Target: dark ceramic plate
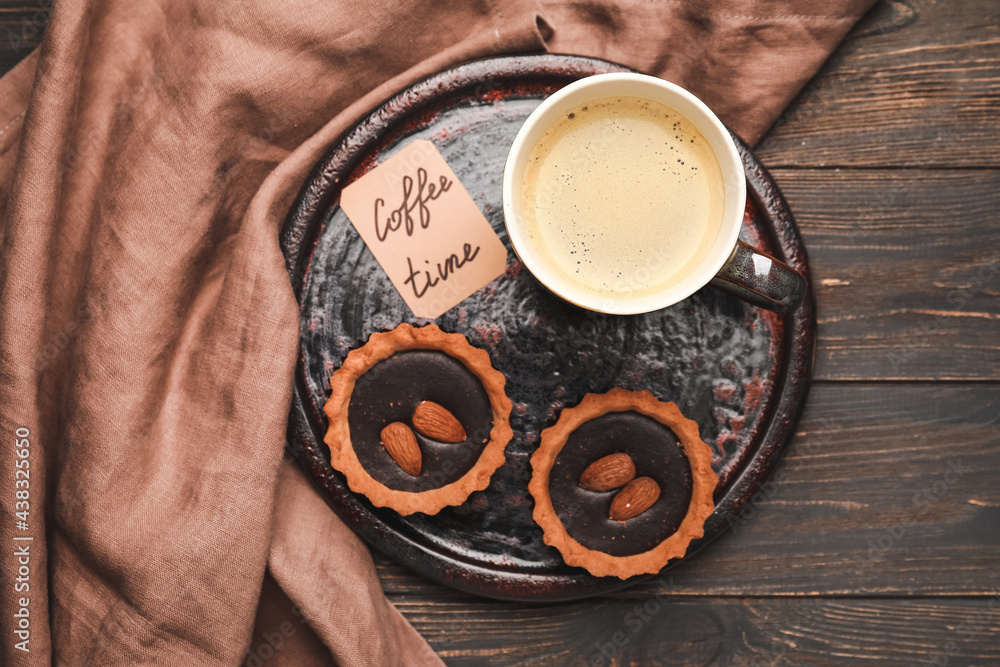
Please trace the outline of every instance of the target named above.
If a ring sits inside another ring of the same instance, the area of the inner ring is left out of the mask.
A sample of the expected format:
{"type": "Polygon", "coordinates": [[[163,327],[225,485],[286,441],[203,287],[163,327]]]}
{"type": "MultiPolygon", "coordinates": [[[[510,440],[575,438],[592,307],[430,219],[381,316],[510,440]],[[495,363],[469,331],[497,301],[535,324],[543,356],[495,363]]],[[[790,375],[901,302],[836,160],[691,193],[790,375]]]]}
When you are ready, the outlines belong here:
{"type": "MultiPolygon", "coordinates": [[[[585,597],[620,589],[636,581],[594,577],[582,569],[566,566],[555,549],[545,545],[531,514],[533,502],[527,491],[529,461],[542,429],[552,424],[562,408],[577,404],[586,392],[603,392],[615,387],[650,390],[661,400],[671,400],[700,425],[702,438],[713,447],[720,483],[715,494],[716,511],[706,524],[706,536],[692,545],[688,557],[721,532],[768,477],[789,438],[805,400],[815,341],[814,306],[811,291],[801,309],[781,317],[709,288],[666,310],[633,317],[599,316],[566,304],[541,287],[509,252],[507,273],[435,321],[446,330],[464,333],[472,344],[490,351],[494,366],[506,376],[508,393],[515,406],[506,461],[485,490],[435,516],[401,516],[351,492],[341,474],[331,469],[323,436],[328,426],[322,408],[329,394],[329,377],[350,349],[362,344],[372,332],[391,329],[402,322],[427,323],[413,317],[338,205],[341,189],[415,139],[427,139],[435,144],[506,244],[500,194],[506,152],[523,120],[545,96],[581,77],[625,68],[599,60],[545,55],[501,58],[470,63],[433,76],[389,100],[338,141],[313,171],[289,217],[281,238],[288,268],[301,308],[301,339],[289,433],[290,448],[342,520],[375,547],[428,577],[460,589],[498,598],[553,601],[585,597]]],[[[768,174],[740,140],[750,191],[742,237],[808,275],[805,251],[788,209],[768,174]]]]}

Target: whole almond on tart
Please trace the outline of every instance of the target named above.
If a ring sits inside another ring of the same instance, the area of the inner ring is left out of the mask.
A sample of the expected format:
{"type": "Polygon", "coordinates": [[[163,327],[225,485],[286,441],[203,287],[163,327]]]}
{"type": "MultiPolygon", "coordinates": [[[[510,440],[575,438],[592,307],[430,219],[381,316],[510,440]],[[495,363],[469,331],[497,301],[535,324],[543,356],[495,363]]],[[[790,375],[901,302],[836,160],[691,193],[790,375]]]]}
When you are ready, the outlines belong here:
{"type": "Polygon", "coordinates": [[[401,422],[392,422],[381,430],[381,442],[390,455],[405,472],[414,477],[419,475],[422,467],[422,456],[415,435],[407,425],[401,422]]]}
{"type": "Polygon", "coordinates": [[[641,514],[651,507],[659,497],[661,492],[659,485],[651,477],[642,477],[632,480],[613,498],[609,512],[609,517],[615,521],[624,522],[641,514]]]}
{"type": "Polygon", "coordinates": [[[422,401],[415,410],[412,417],[412,422],[415,429],[424,436],[437,441],[447,443],[458,443],[466,441],[466,433],[463,426],[453,414],[438,403],[431,401],[422,401]]]}
{"type": "Polygon", "coordinates": [[[624,453],[615,453],[603,457],[590,464],[579,477],[579,485],[584,489],[601,492],[619,488],[630,482],[635,477],[635,466],[630,456],[624,453]]]}

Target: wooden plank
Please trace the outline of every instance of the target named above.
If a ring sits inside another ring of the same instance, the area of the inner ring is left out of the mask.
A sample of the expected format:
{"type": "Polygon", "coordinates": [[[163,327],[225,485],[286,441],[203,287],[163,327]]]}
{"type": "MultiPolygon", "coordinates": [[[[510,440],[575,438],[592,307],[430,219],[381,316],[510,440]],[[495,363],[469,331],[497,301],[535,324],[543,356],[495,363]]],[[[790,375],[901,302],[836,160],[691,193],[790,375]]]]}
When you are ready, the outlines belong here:
{"type": "Polygon", "coordinates": [[[0,76],[12,68],[32,51],[39,44],[52,7],[52,0],[15,0],[0,0],[0,76]]]}
{"type": "MultiPolygon", "coordinates": [[[[728,517],[733,529],[687,562],[664,573],[669,583],[656,579],[616,594],[621,598],[646,598],[669,589],[673,595],[694,596],[796,595],[989,596],[1000,592],[1000,492],[995,475],[1000,468],[1000,384],[925,385],[836,383],[814,386],[796,437],[770,483],[739,516],[728,517]]],[[[462,596],[378,558],[384,588],[390,595],[442,599],[462,596]]]]}
{"type": "Polygon", "coordinates": [[[818,305],[818,344],[815,378],[826,380],[1000,380],[1000,224],[1000,172],[991,170],[826,170],[780,169],[773,173],[799,223],[808,251],[818,305]]]}
{"type": "Polygon", "coordinates": [[[927,0],[881,0],[857,26],[759,144],[757,151],[765,164],[811,166],[1000,166],[1000,4],[992,0],[966,0],[956,3],[927,0]]]}
{"type": "Polygon", "coordinates": [[[394,602],[450,667],[486,665],[527,665],[573,667],[605,665],[653,667],[661,665],[893,665],[926,664],[996,665],[1000,660],[1000,596],[971,600],[737,599],[681,599],[665,596],[642,601],[604,600],[544,606],[493,603],[477,599],[432,603],[397,597],[394,602]]]}

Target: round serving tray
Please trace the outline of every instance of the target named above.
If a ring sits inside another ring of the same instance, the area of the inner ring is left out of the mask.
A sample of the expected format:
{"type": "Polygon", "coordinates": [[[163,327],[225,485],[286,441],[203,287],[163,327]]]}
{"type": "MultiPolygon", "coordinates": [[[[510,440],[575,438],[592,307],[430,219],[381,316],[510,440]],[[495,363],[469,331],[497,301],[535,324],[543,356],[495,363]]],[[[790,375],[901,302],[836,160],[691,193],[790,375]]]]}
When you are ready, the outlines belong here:
{"type": "MultiPolygon", "coordinates": [[[[557,550],[544,544],[541,529],[533,522],[529,460],[542,430],[554,422],[562,408],[577,404],[587,392],[603,392],[612,388],[647,389],[662,400],[673,401],[700,426],[702,438],[715,450],[713,465],[721,480],[715,494],[716,510],[706,524],[705,538],[692,543],[686,559],[724,530],[770,474],[791,434],[806,397],[815,345],[814,303],[811,289],[802,307],[783,317],[709,288],[670,308],[638,317],[599,316],[564,303],[539,286],[510,251],[506,273],[435,321],[442,329],[463,333],[473,345],[488,350],[495,367],[507,377],[507,391],[515,406],[506,460],[485,491],[474,493],[463,505],[429,516],[419,514],[403,517],[350,491],[343,476],[331,468],[323,437],[328,427],[322,408],[330,392],[329,377],[350,350],[364,343],[371,333],[391,329],[402,322],[428,323],[412,315],[340,208],[340,190],[417,138],[434,143],[509,249],[501,207],[501,180],[506,152],[521,123],[542,99],[561,87],[584,76],[628,69],[605,61],[558,55],[498,57],[459,66],[417,83],[386,102],[337,141],[312,172],[286,222],[281,241],[293,287],[301,307],[300,346],[289,426],[289,447],[336,513],[370,544],[421,574],[457,588],[496,598],[547,601],[574,599],[615,591],[642,579],[599,578],[564,564],[557,550]]],[[[807,256],[789,210],[769,175],[746,145],[737,138],[748,181],[749,198],[741,238],[791,265],[808,277],[807,256]]]]}

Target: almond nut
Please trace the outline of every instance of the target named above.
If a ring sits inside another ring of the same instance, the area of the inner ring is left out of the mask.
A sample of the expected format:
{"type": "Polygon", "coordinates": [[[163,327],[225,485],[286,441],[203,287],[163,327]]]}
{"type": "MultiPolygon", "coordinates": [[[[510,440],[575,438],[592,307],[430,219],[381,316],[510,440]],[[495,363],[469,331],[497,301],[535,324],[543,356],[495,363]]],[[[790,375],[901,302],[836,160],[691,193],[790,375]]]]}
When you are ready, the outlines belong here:
{"type": "Polygon", "coordinates": [[[648,477],[641,477],[633,480],[624,487],[613,499],[610,507],[609,516],[612,520],[622,522],[637,516],[651,507],[660,496],[660,487],[654,480],[648,477]]]}
{"type": "Polygon", "coordinates": [[[415,435],[407,425],[401,422],[393,422],[381,430],[381,442],[390,455],[405,472],[412,476],[418,476],[421,470],[422,462],[422,456],[415,435]]]}
{"type": "Polygon", "coordinates": [[[630,482],[635,476],[635,466],[629,455],[624,453],[614,453],[601,458],[595,461],[586,468],[579,479],[579,484],[582,488],[593,491],[609,491],[623,486],[630,482]]]}
{"type": "Polygon", "coordinates": [[[432,401],[423,401],[417,406],[412,417],[413,426],[421,434],[433,440],[446,443],[457,443],[466,441],[466,433],[462,425],[452,413],[442,406],[432,401]]]}

